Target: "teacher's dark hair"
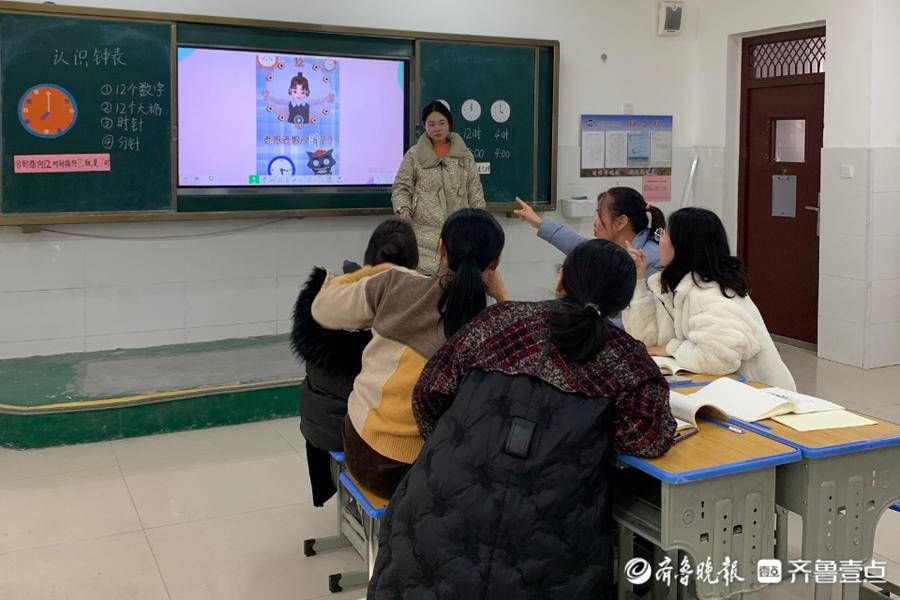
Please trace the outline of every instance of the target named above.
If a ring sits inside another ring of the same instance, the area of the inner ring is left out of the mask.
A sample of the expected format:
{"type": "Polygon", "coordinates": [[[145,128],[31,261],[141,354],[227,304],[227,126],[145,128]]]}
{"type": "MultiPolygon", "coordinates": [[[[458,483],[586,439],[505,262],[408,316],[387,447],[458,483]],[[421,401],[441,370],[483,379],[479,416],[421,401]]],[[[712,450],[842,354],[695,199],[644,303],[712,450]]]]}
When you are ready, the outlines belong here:
{"type": "Polygon", "coordinates": [[[447,255],[447,261],[450,272],[442,281],[443,292],[438,303],[445,336],[449,338],[486,307],[486,290],[482,275],[485,270],[498,260],[505,242],[503,229],[491,214],[481,209],[462,209],[453,213],[445,222],[441,232],[441,239],[447,255]]]}
{"type": "Polygon", "coordinates": [[[453,128],[453,118],[449,109],[441,102],[436,100],[428,103],[423,109],[421,115],[421,124],[424,126],[428,118],[432,113],[437,112],[446,118],[448,122],[449,128],[452,132],[453,128]]]}
{"type": "Polygon", "coordinates": [[[695,283],[706,282],[717,282],[724,297],[745,296],[749,294],[749,285],[742,262],[738,257],[731,255],[724,226],[716,214],[709,210],[695,207],[688,207],[677,210],[670,216],[667,233],[674,250],[674,257],[661,273],[661,289],[665,292],[675,290],[685,275],[691,273],[695,283]]]}
{"type": "Polygon", "coordinates": [[[611,241],[595,239],[580,243],[567,257],[562,268],[562,279],[563,297],[555,302],[549,316],[550,339],[567,361],[578,363],[592,360],[603,348],[608,337],[610,324],[609,317],[618,315],[631,301],[636,281],[636,269],[633,261],[626,251],[611,241]]]}

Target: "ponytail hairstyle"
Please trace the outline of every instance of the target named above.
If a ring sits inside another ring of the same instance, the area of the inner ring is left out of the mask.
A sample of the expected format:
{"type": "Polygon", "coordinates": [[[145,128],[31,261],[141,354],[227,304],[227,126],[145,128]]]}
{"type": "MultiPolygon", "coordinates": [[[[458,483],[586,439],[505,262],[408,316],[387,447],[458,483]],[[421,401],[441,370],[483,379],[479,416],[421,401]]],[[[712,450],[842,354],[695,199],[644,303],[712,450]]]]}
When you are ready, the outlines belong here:
{"type": "Polygon", "coordinates": [[[386,262],[411,269],[417,269],[419,258],[417,242],[414,232],[410,224],[400,219],[388,219],[376,227],[369,240],[364,257],[364,263],[371,266],[386,262]]]}
{"type": "Polygon", "coordinates": [[[443,290],[438,306],[445,335],[449,338],[486,307],[486,290],[482,277],[483,271],[498,259],[504,246],[505,236],[501,226],[491,214],[482,209],[462,209],[453,213],[444,223],[440,237],[446,252],[447,265],[450,272],[442,281],[443,290]]]}
{"type": "Polygon", "coordinates": [[[695,283],[699,283],[698,279],[704,282],[717,282],[724,297],[732,298],[736,295],[742,297],[749,295],[749,285],[742,261],[738,257],[731,255],[726,233],[724,227],[716,214],[706,209],[694,207],[687,207],[675,211],[670,217],[667,233],[674,252],[674,257],[661,273],[661,288],[663,292],[674,291],[685,275],[691,273],[695,283]]]}
{"type": "Polygon", "coordinates": [[[665,216],[659,208],[649,204],[637,190],[629,187],[613,187],[598,196],[598,202],[606,201],[608,211],[612,218],[625,215],[635,235],[649,228],[652,233],[666,226],[665,216]]]}
{"type": "Polygon", "coordinates": [[[628,306],[632,298],[636,281],[636,269],[633,261],[625,250],[609,240],[594,239],[579,244],[567,257],[562,268],[562,284],[564,296],[555,302],[549,316],[549,327],[551,341],[567,361],[577,363],[586,362],[596,357],[603,348],[608,337],[610,324],[609,317],[615,316],[628,306]]]}

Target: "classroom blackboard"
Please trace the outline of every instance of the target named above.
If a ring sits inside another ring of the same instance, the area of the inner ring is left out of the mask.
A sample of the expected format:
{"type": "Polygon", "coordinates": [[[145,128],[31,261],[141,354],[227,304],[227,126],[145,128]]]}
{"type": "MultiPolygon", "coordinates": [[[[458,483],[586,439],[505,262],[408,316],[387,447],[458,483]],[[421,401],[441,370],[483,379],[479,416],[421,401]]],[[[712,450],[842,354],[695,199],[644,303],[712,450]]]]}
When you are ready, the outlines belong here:
{"type": "Polygon", "coordinates": [[[0,2],[0,225],[254,216],[288,216],[385,213],[390,210],[390,185],[343,188],[176,188],[177,143],[174,98],[177,94],[176,57],[178,47],[223,48],[395,59],[406,61],[407,146],[416,143],[420,105],[432,98],[444,98],[451,106],[459,132],[482,164],[486,199],[499,211],[518,194],[550,207],[555,206],[556,111],[559,46],[555,41],[446,35],[154,13],[0,2]],[[478,100],[481,115],[461,114],[465,100],[478,100]]]}
{"type": "MultiPolygon", "coordinates": [[[[510,203],[516,196],[549,203],[548,184],[549,160],[539,161],[539,131],[542,126],[549,132],[550,120],[541,120],[540,92],[547,90],[540,86],[540,68],[546,65],[537,48],[506,45],[424,41],[419,44],[418,59],[420,74],[419,107],[437,98],[449,104],[454,120],[454,128],[463,138],[479,164],[486,200],[492,203],[510,203]]],[[[549,108],[552,94],[544,100],[549,108]]]]}
{"type": "Polygon", "coordinates": [[[0,97],[2,101],[2,195],[0,203],[3,214],[170,210],[172,201],[171,170],[171,24],[32,15],[0,14],[0,97]]]}

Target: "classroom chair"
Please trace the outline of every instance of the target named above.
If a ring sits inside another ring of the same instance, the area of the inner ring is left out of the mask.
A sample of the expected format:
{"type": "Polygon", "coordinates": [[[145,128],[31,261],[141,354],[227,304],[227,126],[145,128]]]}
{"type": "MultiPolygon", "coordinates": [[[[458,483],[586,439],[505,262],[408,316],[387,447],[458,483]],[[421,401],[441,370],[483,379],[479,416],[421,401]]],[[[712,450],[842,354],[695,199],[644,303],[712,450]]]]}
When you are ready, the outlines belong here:
{"type": "Polygon", "coordinates": [[[338,534],[327,538],[317,538],[304,540],[304,556],[314,556],[319,552],[352,546],[366,563],[366,568],[362,570],[339,573],[329,575],[329,592],[334,593],[367,586],[373,570],[378,546],[378,534],[381,521],[389,501],[379,497],[356,482],[346,470],[343,452],[331,452],[332,470],[339,484],[337,494],[338,504],[337,517],[338,534]]]}

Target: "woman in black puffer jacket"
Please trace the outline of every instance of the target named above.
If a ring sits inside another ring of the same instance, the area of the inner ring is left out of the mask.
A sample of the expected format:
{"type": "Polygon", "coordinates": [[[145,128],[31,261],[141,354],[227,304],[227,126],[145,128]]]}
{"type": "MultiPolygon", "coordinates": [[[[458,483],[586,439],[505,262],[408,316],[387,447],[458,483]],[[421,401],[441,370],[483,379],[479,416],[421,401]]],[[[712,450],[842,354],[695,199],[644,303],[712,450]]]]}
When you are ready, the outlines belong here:
{"type": "MultiPolygon", "coordinates": [[[[312,319],[311,304],[326,281],[327,271],[315,266],[298,296],[294,307],[291,346],[296,356],[306,364],[306,376],[302,384],[300,407],[300,430],[306,441],[306,452],[314,504],[321,507],[336,491],[330,465],[329,451],[340,451],[343,447],[341,433],[347,409],[347,400],[356,377],[360,373],[362,351],[372,338],[369,331],[348,332],[323,329],[312,319]]],[[[416,238],[410,225],[402,220],[391,219],[379,224],[370,238],[364,257],[365,264],[372,265],[388,262],[412,269],[418,266],[418,252],[416,238]]],[[[346,274],[361,268],[355,263],[345,260],[343,269],[346,274]]]]}

